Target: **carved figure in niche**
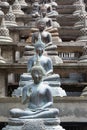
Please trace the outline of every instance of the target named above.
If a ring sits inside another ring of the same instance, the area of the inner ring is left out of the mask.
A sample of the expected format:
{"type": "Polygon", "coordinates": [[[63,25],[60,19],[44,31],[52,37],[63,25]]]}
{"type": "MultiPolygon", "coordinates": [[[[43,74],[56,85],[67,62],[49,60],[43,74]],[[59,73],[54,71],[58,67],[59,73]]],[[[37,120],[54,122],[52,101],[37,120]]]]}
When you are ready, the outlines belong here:
{"type": "Polygon", "coordinates": [[[33,33],[32,38],[32,44],[35,45],[35,44],[38,40],[39,33],[41,36],[41,38],[44,43],[46,43],[46,46],[52,45],[52,39],[51,34],[47,31],[45,31],[46,23],[43,19],[39,20],[38,20],[37,24],[38,32],[33,33]]]}
{"type": "Polygon", "coordinates": [[[50,86],[46,83],[45,83],[42,81],[43,77],[45,74],[45,72],[43,68],[40,64],[36,63],[36,65],[32,67],[31,72],[32,77],[34,81],[31,85],[29,83],[29,85],[24,87],[23,89],[22,100],[22,101],[25,105],[28,101],[28,105],[27,109],[23,110],[15,108],[10,110],[10,113],[13,118],[29,119],[32,118],[54,118],[58,116],[59,110],[55,108],[51,108],[51,107],[53,103],[53,99],[52,94],[50,88],[50,86]]]}
{"type": "Polygon", "coordinates": [[[42,19],[45,23],[46,24],[45,29],[45,30],[50,31],[51,31],[52,28],[53,30],[53,24],[52,19],[48,17],[47,12],[47,7],[44,5],[42,5],[40,9],[41,11],[41,15],[42,19]]]}
{"type": "Polygon", "coordinates": [[[52,21],[52,18],[49,18],[47,14],[47,9],[44,4],[43,6],[42,4],[41,9],[41,17],[42,15],[41,20],[45,22],[46,26],[45,26],[44,30],[50,32],[52,36],[57,36],[58,37],[58,41],[60,42],[63,41],[59,38],[58,29],[60,26],[58,22],[57,23],[55,16],[52,21]]]}

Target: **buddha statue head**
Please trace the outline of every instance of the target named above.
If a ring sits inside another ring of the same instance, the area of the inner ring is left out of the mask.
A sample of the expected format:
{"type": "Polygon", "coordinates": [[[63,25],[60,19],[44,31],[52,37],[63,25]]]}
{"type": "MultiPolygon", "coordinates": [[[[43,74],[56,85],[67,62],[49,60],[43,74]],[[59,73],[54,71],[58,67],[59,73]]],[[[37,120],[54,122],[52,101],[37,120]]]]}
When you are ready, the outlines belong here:
{"type": "Polygon", "coordinates": [[[38,40],[35,44],[35,50],[37,55],[41,56],[45,50],[45,43],[43,41],[42,43],[41,36],[39,33],[38,40]]]}
{"type": "Polygon", "coordinates": [[[45,77],[46,73],[44,69],[41,65],[39,61],[39,58],[37,58],[36,64],[32,67],[31,71],[32,79],[33,79],[35,84],[37,84],[41,82],[44,75],[45,77]]]}
{"type": "Polygon", "coordinates": [[[41,19],[37,21],[36,25],[39,30],[39,31],[43,31],[45,29],[46,25],[46,23],[42,17],[41,19]]]}
{"type": "Polygon", "coordinates": [[[41,14],[44,18],[46,16],[47,10],[46,6],[43,4],[42,5],[40,8],[41,14]]]}

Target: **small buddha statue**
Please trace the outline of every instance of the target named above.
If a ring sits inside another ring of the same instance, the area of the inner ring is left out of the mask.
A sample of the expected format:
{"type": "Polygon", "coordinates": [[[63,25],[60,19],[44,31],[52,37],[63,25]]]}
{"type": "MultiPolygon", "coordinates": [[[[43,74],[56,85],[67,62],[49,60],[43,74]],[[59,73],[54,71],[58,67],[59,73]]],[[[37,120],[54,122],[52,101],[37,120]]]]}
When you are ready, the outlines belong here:
{"type": "Polygon", "coordinates": [[[52,24],[53,28],[60,28],[60,24],[57,22],[57,18],[59,14],[57,8],[58,8],[58,4],[54,1],[56,0],[46,0],[46,4],[49,4],[51,7],[51,11],[46,15],[52,19],[53,26],[52,24]]]}
{"type": "Polygon", "coordinates": [[[46,10],[48,9],[47,8],[46,5],[43,4],[40,9],[41,11],[41,16],[46,25],[45,30],[50,31],[53,29],[53,24],[52,19],[48,17],[47,12],[50,12],[46,10]]]}
{"type": "Polygon", "coordinates": [[[37,21],[37,25],[38,31],[34,33],[33,32],[32,39],[32,44],[34,45],[38,40],[39,33],[41,36],[42,41],[47,45],[45,46],[52,45],[52,39],[51,34],[47,31],[45,31],[46,24],[44,20],[42,19],[41,19],[37,21]]]}
{"type": "MultiPolygon", "coordinates": [[[[50,18],[47,12],[47,7],[44,5],[42,5],[41,8],[41,17],[42,19],[45,23],[46,24],[45,29],[46,31],[50,32],[53,37],[55,36],[55,33],[58,38],[58,42],[61,42],[62,41],[59,37],[58,29],[60,26],[56,19],[56,16],[54,16],[52,20],[51,15],[50,18]]],[[[49,14],[51,14],[50,11],[49,14]]],[[[54,14],[56,14],[55,12],[54,14]]]]}
{"type": "Polygon", "coordinates": [[[51,58],[50,58],[47,56],[46,56],[44,52],[45,52],[45,42],[44,44],[41,40],[41,37],[39,36],[38,40],[35,44],[35,50],[36,54],[29,59],[28,62],[27,66],[28,72],[29,73],[34,65],[39,58],[40,65],[41,64],[42,65],[46,73],[46,75],[48,75],[52,73],[53,71],[53,67],[51,58]]]}
{"type": "MultiPolygon", "coordinates": [[[[52,37],[52,34],[48,31],[47,31],[46,27],[46,23],[42,17],[41,19],[37,21],[37,25],[38,31],[33,33],[32,36],[31,44],[32,42],[33,46],[38,40],[39,33],[41,36],[41,40],[46,44],[45,49],[46,51],[50,50],[49,51],[51,50],[55,52],[56,52],[57,46],[53,44],[53,40],[56,38],[55,35],[55,31],[56,31],[54,27],[51,31],[54,29],[53,36],[54,34],[54,37],[52,37]]],[[[57,36],[57,38],[56,40],[60,42],[63,40],[59,39],[61,38],[57,36]]],[[[59,54],[54,54],[57,55],[59,54]]],[[[52,54],[51,53],[51,55],[52,55],[52,54]]]]}
{"type": "MultiPolygon", "coordinates": [[[[37,37],[38,40],[38,33],[39,31],[44,38],[45,39],[47,40],[43,42],[45,42],[45,43],[49,42],[49,39],[50,41],[53,37],[53,39],[57,39],[58,42],[62,42],[62,40],[59,36],[58,29],[60,27],[59,22],[58,24],[55,17],[53,21],[51,17],[50,19],[47,14],[47,9],[45,5],[44,7],[44,4],[40,6],[40,11],[39,15],[40,13],[40,18],[36,19],[35,20],[35,21],[32,21],[31,25],[31,27],[33,22],[34,22],[34,25],[36,23],[36,25],[33,26],[37,26],[31,29],[32,34],[34,34],[37,35],[34,37],[34,35],[33,36],[34,38],[37,37]],[[35,22],[37,21],[37,23],[35,22]]],[[[29,39],[30,39],[29,37],[26,41],[26,42],[30,41],[29,39]]],[[[31,40],[31,44],[32,42],[36,42],[31,40]]],[[[43,41],[43,38],[42,39],[43,41]]]]}
{"type": "Polygon", "coordinates": [[[42,81],[44,75],[45,77],[45,72],[42,66],[37,62],[36,65],[33,66],[31,70],[31,75],[34,82],[31,85],[30,83],[26,86],[23,88],[22,95],[22,101],[24,104],[28,103],[28,107],[24,110],[22,110],[18,108],[14,108],[10,110],[10,115],[14,118],[25,119],[42,118],[54,118],[58,117],[59,111],[59,110],[55,108],[51,108],[51,107],[53,103],[53,99],[52,94],[50,88],[50,86],[46,83],[42,81]]]}

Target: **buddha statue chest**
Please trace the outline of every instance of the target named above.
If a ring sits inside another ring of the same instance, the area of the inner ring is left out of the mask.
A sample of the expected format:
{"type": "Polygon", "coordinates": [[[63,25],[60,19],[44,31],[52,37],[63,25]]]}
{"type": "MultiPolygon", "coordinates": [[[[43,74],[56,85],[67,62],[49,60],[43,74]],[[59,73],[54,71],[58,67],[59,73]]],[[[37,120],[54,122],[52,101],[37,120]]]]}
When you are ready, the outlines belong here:
{"type": "MultiPolygon", "coordinates": [[[[49,43],[50,41],[50,39],[49,34],[50,36],[49,32],[45,31],[42,31],[41,34],[41,40],[45,43],[49,43]]],[[[37,42],[38,41],[38,37],[39,33],[35,33],[34,36],[34,41],[37,42]]]]}
{"type": "Polygon", "coordinates": [[[31,105],[30,103],[29,108],[31,107],[31,109],[42,107],[47,101],[46,100],[46,95],[45,97],[46,92],[45,94],[46,90],[46,89],[44,85],[43,84],[42,82],[41,84],[37,84],[36,86],[31,88],[31,91],[30,102],[33,102],[33,105],[31,105]]]}

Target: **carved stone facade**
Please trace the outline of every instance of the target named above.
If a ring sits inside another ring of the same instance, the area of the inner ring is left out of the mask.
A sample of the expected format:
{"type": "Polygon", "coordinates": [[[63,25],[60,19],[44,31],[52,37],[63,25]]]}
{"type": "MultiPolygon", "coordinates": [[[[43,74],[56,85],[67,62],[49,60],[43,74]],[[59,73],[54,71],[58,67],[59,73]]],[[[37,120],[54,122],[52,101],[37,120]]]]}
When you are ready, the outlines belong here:
{"type": "MultiPolygon", "coordinates": [[[[51,32],[53,36],[53,45],[54,45],[58,46],[54,52],[53,50],[49,51],[51,57],[52,57],[51,53],[55,55],[54,53],[55,53],[62,59],[63,63],[58,64],[54,64],[54,72],[60,75],[61,81],[61,86],[65,91],[66,89],[67,95],[69,97],[64,97],[66,98],[61,101],[65,103],[68,98],[74,98],[73,106],[75,104],[76,98],[79,98],[79,102],[84,99],[85,102],[87,102],[86,96],[87,96],[86,92],[87,88],[86,89],[87,83],[87,59],[86,50],[87,52],[86,45],[87,40],[86,37],[87,29],[86,25],[86,21],[87,1],[85,0],[84,1],[80,0],[56,0],[57,5],[58,5],[57,9],[58,15],[56,19],[58,24],[61,25],[55,33],[51,32]],[[61,42],[58,41],[58,38],[60,38],[61,42]],[[85,94],[81,93],[85,92],[85,94]]],[[[0,2],[0,6],[3,13],[0,10],[0,24],[2,19],[6,15],[9,10],[9,5],[12,5],[13,9],[13,13],[15,14],[15,21],[18,26],[6,27],[7,28],[0,26],[0,27],[4,32],[1,31],[0,36],[2,39],[2,32],[3,34],[8,37],[4,37],[4,40],[6,41],[6,38],[12,42],[12,43],[7,42],[4,42],[0,41],[1,55],[5,60],[7,62],[3,64],[1,62],[0,65],[0,93],[0,97],[8,98],[6,97],[8,96],[12,99],[11,95],[14,89],[16,89],[19,85],[20,74],[28,72],[27,71],[27,66],[25,62],[20,64],[19,59],[20,59],[24,56],[25,56],[27,60],[27,54],[29,55],[33,54],[33,51],[25,52],[25,46],[27,45],[31,45],[31,37],[33,33],[37,31],[37,28],[35,28],[35,20],[33,17],[33,23],[32,20],[31,14],[32,10],[32,6],[35,1],[37,3],[34,5],[37,5],[38,0],[36,1],[22,0],[18,1],[18,0],[15,1],[7,0],[7,3],[5,0],[1,0],[0,2]],[[20,5],[20,1],[23,1],[20,5]],[[15,5],[13,4],[16,3],[15,5]]],[[[55,23],[55,18],[52,18],[54,21],[55,23]]],[[[0,109],[3,113],[1,106],[0,109]]],[[[4,101],[0,100],[2,101],[4,105],[4,101]]],[[[72,99],[70,103],[71,104],[72,103],[72,99]]],[[[70,107],[70,112],[71,112],[71,108],[70,107]]],[[[58,101],[57,103],[54,103],[57,105],[58,101]]],[[[73,120],[74,122],[74,118],[73,116],[73,120]]],[[[12,107],[14,103],[13,102],[12,107]]],[[[9,98],[8,101],[9,103],[9,98]]],[[[20,100],[19,103],[20,105],[20,100]]],[[[76,109],[76,104],[75,107],[76,109]]],[[[80,104],[79,107],[80,109],[80,104]]]]}

